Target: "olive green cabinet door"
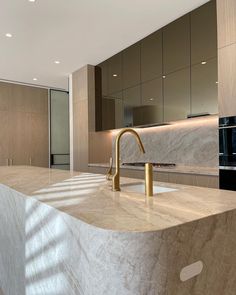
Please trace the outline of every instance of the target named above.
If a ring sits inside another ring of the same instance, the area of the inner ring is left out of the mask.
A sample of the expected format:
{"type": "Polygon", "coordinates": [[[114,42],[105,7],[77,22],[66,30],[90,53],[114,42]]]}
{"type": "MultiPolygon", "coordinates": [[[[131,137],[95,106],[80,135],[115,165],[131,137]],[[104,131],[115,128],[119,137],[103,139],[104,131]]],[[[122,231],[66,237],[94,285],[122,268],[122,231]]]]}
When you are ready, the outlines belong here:
{"type": "Polygon", "coordinates": [[[141,85],[142,89],[141,93],[142,93],[143,119],[143,124],[152,124],[159,123],[163,122],[163,103],[162,82],[162,78],[157,78],[146,82],[141,85]]]}
{"type": "Polygon", "coordinates": [[[177,20],[163,28],[163,58],[164,74],[167,74],[183,68],[190,66],[190,16],[186,15],[177,20]]]}
{"type": "Polygon", "coordinates": [[[190,112],[190,68],[175,72],[166,76],[164,80],[164,121],[166,122],[178,120],[182,119],[186,119],[190,112]]]}
{"type": "Polygon", "coordinates": [[[141,80],[142,82],[146,81],[151,80],[162,75],[162,31],[158,31],[145,38],[141,41],[141,80]]]}
{"type": "Polygon", "coordinates": [[[120,53],[112,57],[108,60],[108,93],[110,94],[118,92],[122,90],[122,54],[120,53]]]}
{"type": "Polygon", "coordinates": [[[140,43],[137,43],[132,46],[128,48],[123,51],[123,89],[125,89],[136,85],[140,83],[140,43]]]}
{"type": "Polygon", "coordinates": [[[218,113],[218,94],[217,71],[217,58],[212,59],[207,61],[206,64],[201,64],[194,65],[191,69],[191,85],[192,85],[191,89],[192,93],[191,92],[192,106],[192,114],[198,114],[205,113],[214,114],[218,113]]]}
{"type": "Polygon", "coordinates": [[[138,86],[132,87],[127,89],[123,91],[124,111],[124,126],[127,127],[135,126],[140,125],[139,122],[139,117],[138,119],[135,115],[135,109],[136,109],[141,106],[141,87],[139,84],[138,86]]]}
{"type": "Polygon", "coordinates": [[[217,33],[216,22],[217,24],[216,17],[216,6],[215,1],[210,1],[210,2],[193,11],[191,14],[191,63],[196,64],[209,59],[217,56],[217,33]]]}

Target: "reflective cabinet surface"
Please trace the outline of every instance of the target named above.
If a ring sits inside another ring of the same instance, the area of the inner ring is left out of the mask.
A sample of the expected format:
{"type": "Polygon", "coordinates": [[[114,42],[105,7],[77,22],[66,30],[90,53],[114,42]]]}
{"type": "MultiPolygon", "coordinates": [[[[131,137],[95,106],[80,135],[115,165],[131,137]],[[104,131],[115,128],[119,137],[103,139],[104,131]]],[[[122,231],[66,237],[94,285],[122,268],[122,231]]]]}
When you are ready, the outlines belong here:
{"type": "Polygon", "coordinates": [[[211,1],[176,20],[108,59],[97,65],[101,76],[95,81],[99,84],[100,93],[96,93],[96,99],[100,102],[99,117],[101,121],[97,130],[104,130],[120,128],[160,124],[185,119],[192,116],[204,114],[218,114],[218,104],[217,99],[218,93],[217,62],[217,38],[216,5],[215,1],[211,1]]]}

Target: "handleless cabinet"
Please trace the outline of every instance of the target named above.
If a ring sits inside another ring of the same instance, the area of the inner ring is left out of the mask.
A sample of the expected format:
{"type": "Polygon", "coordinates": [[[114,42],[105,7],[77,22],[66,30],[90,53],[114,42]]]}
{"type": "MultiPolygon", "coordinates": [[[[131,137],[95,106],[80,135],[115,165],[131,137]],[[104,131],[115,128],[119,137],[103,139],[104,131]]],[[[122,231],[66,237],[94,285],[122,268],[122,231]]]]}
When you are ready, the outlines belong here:
{"type": "Polygon", "coordinates": [[[205,113],[214,114],[218,113],[218,106],[217,102],[218,98],[218,89],[217,66],[217,58],[212,59],[207,61],[206,64],[198,64],[191,67],[191,96],[192,114],[197,114],[207,112],[205,113]]]}
{"type": "Polygon", "coordinates": [[[164,75],[186,67],[190,66],[190,16],[186,15],[175,21],[167,26],[163,28],[163,57],[164,75]]]}
{"type": "Polygon", "coordinates": [[[139,84],[138,86],[132,87],[127,89],[123,91],[124,111],[124,126],[127,127],[131,127],[137,125],[136,123],[137,123],[134,116],[134,109],[140,106],[141,104],[141,88],[139,84]]]}
{"type": "Polygon", "coordinates": [[[173,121],[185,118],[190,114],[190,69],[188,68],[180,71],[175,72],[166,76],[164,80],[164,91],[165,95],[164,104],[164,121],[166,122],[173,121]]]}
{"type": "Polygon", "coordinates": [[[210,1],[210,2],[193,11],[190,15],[191,19],[191,63],[194,64],[200,63],[201,61],[205,61],[209,59],[217,56],[217,39],[216,16],[216,6],[215,1],[210,1]]]}
{"type": "Polygon", "coordinates": [[[140,83],[140,43],[136,43],[123,51],[123,89],[125,89],[136,85],[140,83]]]}
{"type": "Polygon", "coordinates": [[[162,31],[160,30],[141,40],[141,80],[142,82],[154,79],[154,78],[162,76],[162,31]]]}
{"type": "Polygon", "coordinates": [[[122,90],[122,54],[120,53],[112,57],[108,60],[108,93],[110,94],[115,93],[122,90]]]}
{"type": "Polygon", "coordinates": [[[162,82],[162,78],[157,78],[146,82],[142,84],[141,85],[142,91],[141,89],[142,103],[143,108],[140,110],[142,110],[143,120],[141,125],[144,124],[160,123],[163,122],[163,103],[162,82]]]}

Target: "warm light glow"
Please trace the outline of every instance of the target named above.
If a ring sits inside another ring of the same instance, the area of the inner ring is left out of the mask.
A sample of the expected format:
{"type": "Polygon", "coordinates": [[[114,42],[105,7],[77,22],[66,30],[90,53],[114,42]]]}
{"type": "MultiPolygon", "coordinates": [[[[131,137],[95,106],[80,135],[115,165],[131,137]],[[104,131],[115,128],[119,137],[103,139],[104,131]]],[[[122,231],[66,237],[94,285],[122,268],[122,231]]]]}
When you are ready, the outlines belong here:
{"type": "Polygon", "coordinates": [[[57,64],[60,64],[60,61],[57,60],[53,63],[57,64]]]}
{"type": "Polygon", "coordinates": [[[27,0],[30,2],[35,2],[37,0],[27,0]]]}
{"type": "Polygon", "coordinates": [[[113,74],[113,77],[117,77],[118,75],[117,74],[113,74]]]}
{"type": "Polygon", "coordinates": [[[151,101],[152,101],[155,99],[153,98],[148,99],[151,101]]]}
{"type": "Polygon", "coordinates": [[[10,33],[6,33],[5,36],[9,38],[13,37],[12,36],[12,34],[10,33]]]}
{"type": "Polygon", "coordinates": [[[37,81],[38,79],[37,78],[33,78],[33,81],[37,81]]]}
{"type": "Polygon", "coordinates": [[[217,82],[216,80],[216,84],[219,84],[218,80],[217,82]]]}
{"type": "Polygon", "coordinates": [[[205,61],[202,61],[201,64],[204,65],[208,62],[205,61]]]}
{"type": "Polygon", "coordinates": [[[161,77],[164,79],[167,77],[164,75],[161,77]]]}

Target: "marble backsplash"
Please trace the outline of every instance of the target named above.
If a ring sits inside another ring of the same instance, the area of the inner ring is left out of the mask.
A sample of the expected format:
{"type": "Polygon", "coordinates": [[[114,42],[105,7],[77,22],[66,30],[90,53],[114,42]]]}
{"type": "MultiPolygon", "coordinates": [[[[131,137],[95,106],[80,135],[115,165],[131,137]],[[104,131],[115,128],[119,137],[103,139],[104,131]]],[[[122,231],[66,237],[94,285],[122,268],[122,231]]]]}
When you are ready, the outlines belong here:
{"type": "MultiPolygon", "coordinates": [[[[180,121],[171,125],[162,126],[142,129],[136,129],[140,136],[144,146],[146,153],[142,154],[139,149],[135,139],[131,134],[125,134],[121,140],[121,161],[130,163],[135,162],[150,162],[173,163],[185,166],[212,167],[218,167],[218,161],[219,147],[218,140],[218,116],[209,116],[211,117],[206,117],[191,119],[180,121]]],[[[115,154],[115,139],[117,132],[116,130],[113,134],[112,143],[113,158],[115,154]]]]}

